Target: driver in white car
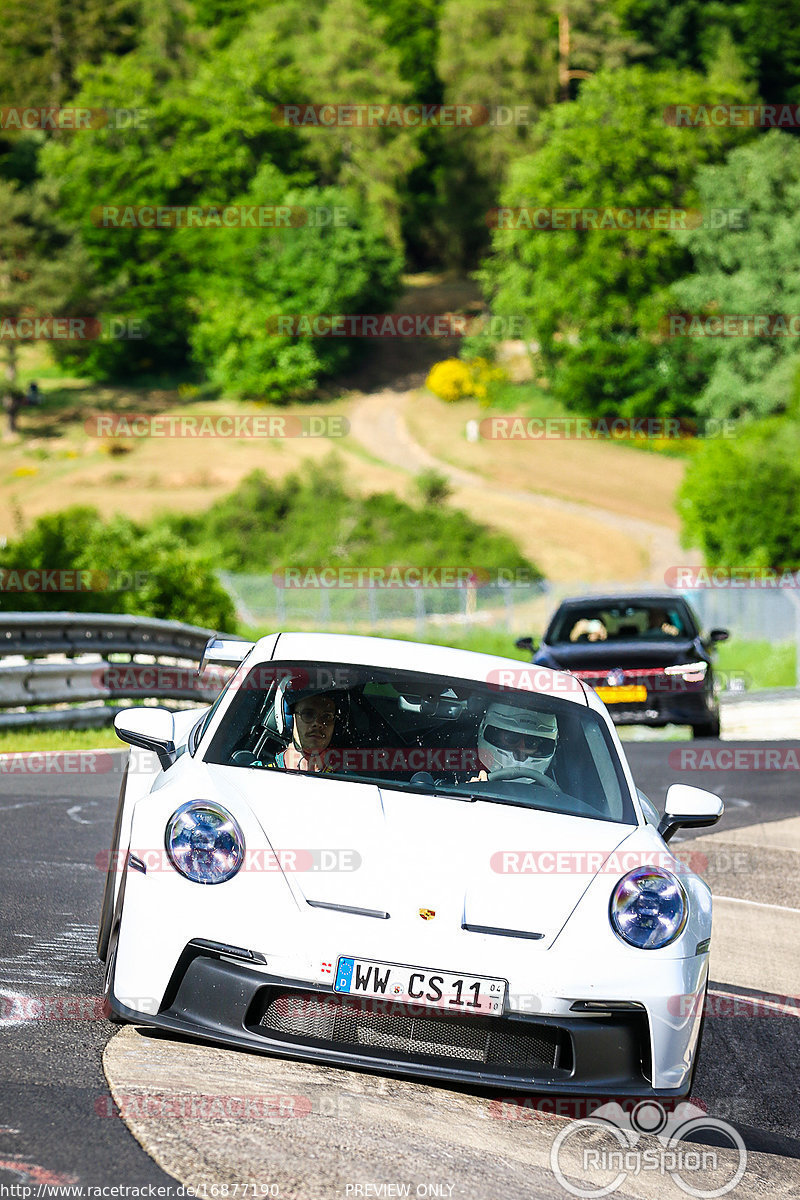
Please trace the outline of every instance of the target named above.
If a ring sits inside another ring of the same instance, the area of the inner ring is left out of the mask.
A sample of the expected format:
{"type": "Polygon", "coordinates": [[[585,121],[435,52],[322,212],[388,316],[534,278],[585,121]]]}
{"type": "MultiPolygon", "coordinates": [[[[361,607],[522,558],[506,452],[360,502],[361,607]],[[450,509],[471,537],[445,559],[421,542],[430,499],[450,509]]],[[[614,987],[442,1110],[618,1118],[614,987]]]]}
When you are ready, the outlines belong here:
{"type": "Polygon", "coordinates": [[[478,735],[478,756],[483,768],[470,782],[487,781],[491,772],[508,771],[508,778],[535,778],[536,774],[544,775],[556,752],[558,741],[558,728],[555,716],[501,703],[493,703],[488,708],[481,722],[478,735]]]}

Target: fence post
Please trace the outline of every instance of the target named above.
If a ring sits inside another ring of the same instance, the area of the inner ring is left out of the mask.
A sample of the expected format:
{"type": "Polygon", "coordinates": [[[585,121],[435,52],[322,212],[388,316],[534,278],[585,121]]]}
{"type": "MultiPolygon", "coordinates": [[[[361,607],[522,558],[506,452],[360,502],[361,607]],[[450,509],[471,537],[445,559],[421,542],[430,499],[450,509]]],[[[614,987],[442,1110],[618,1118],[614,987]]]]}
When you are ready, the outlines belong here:
{"type": "Polygon", "coordinates": [[[791,589],[787,589],[787,594],[794,607],[795,623],[796,670],[796,680],[795,685],[796,689],[800,690],[800,597],[796,592],[791,589]]]}
{"type": "Polygon", "coordinates": [[[424,592],[422,587],[415,587],[414,591],[415,609],[415,625],[417,634],[423,635],[425,628],[425,618],[426,614],[424,598],[424,592]]]}
{"type": "Polygon", "coordinates": [[[513,633],[514,625],[514,603],[512,586],[504,580],[501,584],[505,610],[505,617],[506,629],[509,634],[513,633]]]}

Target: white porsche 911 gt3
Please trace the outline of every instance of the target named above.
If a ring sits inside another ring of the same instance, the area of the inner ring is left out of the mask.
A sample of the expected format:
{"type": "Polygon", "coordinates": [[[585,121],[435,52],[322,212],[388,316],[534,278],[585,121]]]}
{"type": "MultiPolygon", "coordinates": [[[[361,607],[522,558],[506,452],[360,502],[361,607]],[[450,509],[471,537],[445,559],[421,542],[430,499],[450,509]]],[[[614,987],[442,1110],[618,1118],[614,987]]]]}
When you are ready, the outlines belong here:
{"type": "Polygon", "coordinates": [[[712,825],[724,811],[717,796],[682,784],[670,787],[663,818],[636,787],[609,714],[595,693],[571,675],[476,653],[376,638],[283,632],[256,642],[210,642],[206,660],[236,667],[213,707],[174,713],[136,706],[116,716],[117,733],[132,746],[121,790],[98,941],[109,1011],[116,1018],[269,1054],[538,1093],[685,1096],[690,1089],[707,983],[712,904],[708,885],[671,854],[665,841],[681,826],[712,825]]]}

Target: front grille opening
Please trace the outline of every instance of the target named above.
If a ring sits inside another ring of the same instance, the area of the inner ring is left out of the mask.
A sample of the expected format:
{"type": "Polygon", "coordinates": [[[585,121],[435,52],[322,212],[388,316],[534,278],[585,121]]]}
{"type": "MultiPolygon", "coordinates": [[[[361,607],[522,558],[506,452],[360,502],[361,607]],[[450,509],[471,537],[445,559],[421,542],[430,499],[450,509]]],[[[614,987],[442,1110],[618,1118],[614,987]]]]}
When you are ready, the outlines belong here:
{"type": "Polygon", "coordinates": [[[354,1050],[363,1055],[424,1062],[461,1060],[465,1065],[474,1064],[502,1070],[504,1074],[557,1073],[565,1078],[573,1068],[572,1041],[566,1029],[540,1022],[488,1017],[464,1018],[432,1009],[423,1011],[387,1001],[349,998],[324,993],[290,992],[264,988],[254,1014],[253,1030],[281,1041],[354,1050]]]}

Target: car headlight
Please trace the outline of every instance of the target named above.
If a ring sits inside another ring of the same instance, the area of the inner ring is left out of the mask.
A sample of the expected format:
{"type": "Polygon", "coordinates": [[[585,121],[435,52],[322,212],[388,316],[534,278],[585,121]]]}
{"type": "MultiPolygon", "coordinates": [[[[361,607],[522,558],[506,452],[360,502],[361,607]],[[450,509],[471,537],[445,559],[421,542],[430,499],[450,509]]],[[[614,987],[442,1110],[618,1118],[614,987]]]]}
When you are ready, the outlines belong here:
{"type": "Polygon", "coordinates": [[[182,805],[167,822],[165,841],[168,856],[173,866],[185,877],[198,884],[218,884],[231,879],[238,871],[244,859],[245,845],[242,832],[234,818],[224,807],[213,802],[198,800],[182,805]]]}
{"type": "Polygon", "coordinates": [[[688,913],[688,903],[683,887],[676,876],[661,868],[645,866],[634,869],[618,881],[611,898],[610,918],[613,929],[628,944],[641,949],[656,949],[666,946],[678,937],[684,928],[688,913]]]}

